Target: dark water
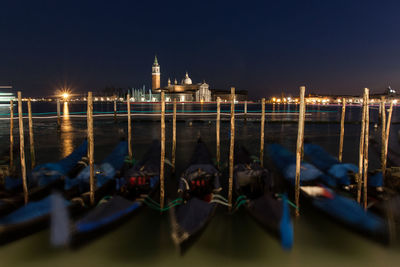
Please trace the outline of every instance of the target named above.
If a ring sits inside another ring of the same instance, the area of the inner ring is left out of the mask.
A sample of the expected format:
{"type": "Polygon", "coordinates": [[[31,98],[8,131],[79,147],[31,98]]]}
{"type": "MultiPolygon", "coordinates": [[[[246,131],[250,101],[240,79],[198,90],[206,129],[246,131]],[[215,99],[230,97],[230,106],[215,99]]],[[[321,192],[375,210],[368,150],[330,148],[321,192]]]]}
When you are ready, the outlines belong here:
{"type": "MultiPolygon", "coordinates": [[[[0,248],[0,266],[30,265],[35,266],[181,266],[213,266],[217,265],[242,266],[258,266],[262,265],[281,266],[382,266],[398,264],[400,257],[399,246],[385,247],[350,231],[309,210],[302,210],[302,216],[295,220],[295,242],[293,250],[289,252],[282,251],[278,242],[265,232],[242,211],[229,216],[225,209],[221,208],[197,243],[192,247],[184,257],[180,257],[170,237],[168,214],[163,214],[147,209],[113,232],[77,251],[51,249],[48,243],[50,231],[44,231],[0,248]]],[[[76,118],[72,116],[63,116],[61,130],[57,132],[56,119],[34,119],[36,155],[38,164],[59,159],[68,154],[86,138],[86,122],[84,118],[76,118]]],[[[185,116],[178,116],[177,131],[177,174],[181,173],[187,164],[191,153],[198,136],[201,136],[215,156],[215,117],[185,116]]],[[[308,111],[305,133],[305,138],[322,146],[335,155],[338,151],[340,106],[307,106],[308,111]]],[[[125,134],[121,130],[126,131],[126,117],[119,117],[116,124],[111,117],[96,117],[94,122],[95,146],[95,160],[99,161],[107,155],[125,134]]],[[[297,134],[297,124],[289,121],[297,119],[293,113],[278,115],[267,115],[266,142],[279,142],[294,150],[297,134]]],[[[142,117],[133,117],[132,128],[132,136],[134,156],[139,159],[153,139],[160,137],[160,126],[157,116],[145,121],[142,117]]],[[[348,107],[346,115],[348,122],[345,126],[344,161],[357,163],[360,128],[360,124],[350,123],[360,120],[360,110],[358,106],[348,107]]],[[[260,126],[253,116],[249,115],[247,123],[240,119],[236,120],[236,139],[244,143],[253,154],[258,156],[259,146],[260,126]]],[[[221,123],[221,139],[222,161],[227,162],[229,142],[229,124],[226,120],[221,123]]],[[[0,123],[0,149],[8,148],[9,122],[2,119],[0,123]]],[[[62,109],[66,115],[85,110],[86,106],[78,104],[65,104],[62,109]]],[[[33,112],[46,112],[57,110],[55,104],[46,104],[34,103],[33,112]]],[[[166,128],[167,140],[167,157],[170,157],[172,128],[171,122],[167,122],[166,128]]],[[[370,155],[370,168],[378,168],[380,164],[378,154],[371,148],[370,155]]],[[[266,106],[268,111],[296,110],[297,106],[293,105],[266,106]]],[[[374,130],[373,125],[377,120],[378,109],[371,109],[371,136],[379,135],[379,130],[374,130]]],[[[397,140],[398,124],[392,124],[391,147],[397,149],[397,140]]],[[[96,104],[95,111],[111,111],[112,105],[96,104]]],[[[159,106],[133,106],[133,110],[159,110],[159,106]]],[[[186,105],[177,109],[189,111],[197,109],[201,110],[201,105],[186,105]]],[[[260,105],[249,105],[248,111],[260,111],[260,105]]],[[[215,105],[204,105],[203,110],[215,111],[215,105]]],[[[393,121],[400,121],[397,109],[394,110],[393,121]]],[[[7,108],[0,108],[0,114],[8,113],[7,108]]],[[[229,106],[225,105],[222,110],[229,110],[229,106]]],[[[119,110],[123,110],[124,105],[120,103],[119,110]]],[[[236,109],[241,110],[243,106],[238,105],[236,109]]],[[[167,111],[173,108],[168,104],[167,111]]],[[[16,128],[14,134],[18,133],[16,128]]]]}

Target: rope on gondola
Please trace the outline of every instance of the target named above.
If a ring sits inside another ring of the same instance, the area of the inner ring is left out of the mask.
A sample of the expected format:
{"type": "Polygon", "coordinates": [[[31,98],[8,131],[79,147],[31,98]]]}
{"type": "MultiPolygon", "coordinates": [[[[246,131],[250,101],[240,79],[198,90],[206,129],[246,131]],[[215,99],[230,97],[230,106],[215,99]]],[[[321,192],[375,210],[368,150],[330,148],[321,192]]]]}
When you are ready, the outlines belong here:
{"type": "Polygon", "coordinates": [[[222,196],[218,194],[213,194],[213,198],[218,198],[222,200],[223,201],[228,202],[228,200],[222,196]]]}
{"type": "MultiPolygon", "coordinates": [[[[292,202],[287,198],[286,199],[286,200],[288,203],[290,205],[294,208],[298,210],[300,209],[292,202]]],[[[283,194],[277,194],[278,197],[282,198],[283,196],[283,194]]]]}
{"type": "MultiPolygon", "coordinates": [[[[155,201],[151,198],[147,196],[142,202],[151,208],[160,211],[166,211],[173,207],[177,206],[182,204],[183,200],[182,198],[178,198],[169,202],[166,206],[165,208],[161,209],[159,203],[155,201]]],[[[213,199],[209,202],[213,203],[217,203],[225,206],[229,206],[227,199],[222,196],[218,194],[213,194],[213,199]]],[[[234,212],[236,212],[240,207],[241,206],[247,202],[247,199],[245,195],[242,195],[237,198],[235,203],[234,206],[234,212]]],[[[105,196],[99,201],[98,205],[99,205],[106,202],[113,197],[109,196],[105,196]]],[[[298,209],[298,208],[294,203],[287,199],[286,200],[289,205],[290,205],[296,209],[298,209]]],[[[278,194],[277,193],[278,197],[282,198],[283,194],[278,194]]]]}
{"type": "Polygon", "coordinates": [[[230,207],[231,205],[228,203],[224,201],[218,199],[214,199],[209,202],[211,203],[216,203],[226,206],[230,207]]]}
{"type": "Polygon", "coordinates": [[[222,196],[218,194],[213,194],[213,197],[211,201],[209,202],[212,203],[216,203],[226,206],[230,207],[231,205],[229,204],[227,199],[222,196]]]}
{"type": "Polygon", "coordinates": [[[251,159],[252,159],[254,163],[260,163],[260,161],[259,157],[255,156],[256,155],[251,155],[251,159]]]}
{"type": "Polygon", "coordinates": [[[151,203],[148,203],[147,200],[144,200],[144,203],[149,206],[149,207],[158,211],[166,211],[173,207],[180,205],[181,205],[182,202],[178,202],[171,204],[170,202],[169,205],[161,209],[160,207],[155,205],[151,203]]]}
{"type": "Polygon", "coordinates": [[[98,206],[109,201],[111,198],[112,200],[112,196],[108,195],[104,197],[98,202],[97,206],[98,206]]]}
{"type": "Polygon", "coordinates": [[[241,206],[247,202],[247,197],[245,195],[241,195],[239,196],[238,196],[235,202],[233,210],[233,213],[237,211],[240,207],[241,206]]]}
{"type": "Polygon", "coordinates": [[[237,202],[235,206],[234,211],[235,212],[239,209],[241,205],[245,204],[247,201],[247,199],[242,199],[241,201],[237,202]]]}
{"type": "Polygon", "coordinates": [[[173,207],[177,206],[182,204],[183,200],[182,198],[178,198],[168,203],[166,207],[162,208],[161,209],[160,204],[149,197],[146,197],[142,202],[151,208],[154,209],[158,211],[166,211],[173,207]]]}
{"type": "MultiPolygon", "coordinates": [[[[236,212],[241,206],[247,202],[247,197],[244,195],[240,195],[242,196],[237,197],[236,202],[235,201],[233,212],[236,212]]],[[[288,201],[286,202],[294,208],[297,209],[299,208],[292,202],[288,199],[286,197],[285,201],[288,201]]],[[[276,195],[280,198],[283,198],[283,194],[278,194],[276,195]]]]}
{"type": "Polygon", "coordinates": [[[133,166],[136,162],[136,161],[132,156],[132,159],[129,158],[129,156],[126,156],[124,162],[129,164],[133,166]]]}

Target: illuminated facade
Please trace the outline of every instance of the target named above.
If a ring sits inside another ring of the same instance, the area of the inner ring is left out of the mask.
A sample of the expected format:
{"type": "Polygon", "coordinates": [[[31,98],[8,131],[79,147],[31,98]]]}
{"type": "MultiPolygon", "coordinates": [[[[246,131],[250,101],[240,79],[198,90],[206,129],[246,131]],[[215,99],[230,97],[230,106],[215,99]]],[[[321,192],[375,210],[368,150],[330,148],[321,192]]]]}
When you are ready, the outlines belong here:
{"type": "MultiPolygon", "coordinates": [[[[166,87],[160,86],[160,66],[158,62],[156,57],[152,69],[152,92],[154,95],[154,99],[160,100],[158,95],[161,91],[165,92],[166,101],[172,101],[174,98],[181,102],[189,102],[193,101],[200,102],[205,102],[216,101],[216,98],[219,97],[223,100],[230,100],[230,91],[226,90],[217,90],[213,89],[211,90],[209,85],[204,80],[202,83],[198,83],[194,84],[187,71],[179,84],[176,78],[172,84],[169,78],[166,87]]],[[[247,91],[242,90],[240,91],[236,91],[235,99],[238,101],[242,101],[247,100],[247,91]]]]}
{"type": "Polygon", "coordinates": [[[202,101],[207,102],[211,101],[211,92],[209,89],[209,85],[204,81],[201,83],[193,84],[192,80],[187,71],[184,77],[178,85],[176,78],[173,84],[169,78],[167,86],[163,87],[160,86],[160,66],[158,62],[156,57],[152,68],[152,93],[160,93],[162,89],[166,94],[167,101],[171,101],[174,98],[181,102],[188,101],[195,101],[199,102],[202,101]]]}

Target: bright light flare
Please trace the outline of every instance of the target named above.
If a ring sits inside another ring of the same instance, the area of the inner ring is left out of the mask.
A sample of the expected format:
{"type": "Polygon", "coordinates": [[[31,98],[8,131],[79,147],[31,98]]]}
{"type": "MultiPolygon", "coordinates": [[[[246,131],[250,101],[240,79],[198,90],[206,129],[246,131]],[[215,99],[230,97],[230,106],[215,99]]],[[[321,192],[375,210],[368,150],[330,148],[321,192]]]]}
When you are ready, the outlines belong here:
{"type": "Polygon", "coordinates": [[[65,92],[62,94],[62,98],[63,96],[64,100],[67,100],[69,97],[70,96],[69,93],[65,92]]]}

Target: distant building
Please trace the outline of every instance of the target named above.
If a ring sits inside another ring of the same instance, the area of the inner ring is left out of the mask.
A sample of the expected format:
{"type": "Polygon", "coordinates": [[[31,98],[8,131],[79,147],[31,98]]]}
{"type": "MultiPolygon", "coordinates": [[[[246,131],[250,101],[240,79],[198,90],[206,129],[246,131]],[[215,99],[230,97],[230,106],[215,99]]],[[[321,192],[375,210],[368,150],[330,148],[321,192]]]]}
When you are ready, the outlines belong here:
{"type": "MultiPolygon", "coordinates": [[[[172,99],[176,99],[182,102],[186,101],[191,102],[191,101],[202,102],[208,102],[216,100],[216,95],[220,95],[224,98],[226,98],[226,95],[230,95],[230,91],[218,90],[211,90],[209,85],[204,81],[200,83],[193,84],[192,80],[189,76],[188,72],[186,72],[184,77],[179,84],[176,78],[172,84],[170,78],[168,79],[167,86],[160,86],[160,79],[161,78],[160,71],[160,66],[158,63],[157,57],[156,56],[152,68],[152,90],[153,94],[157,94],[164,90],[166,97],[166,101],[171,101],[172,99]]],[[[247,100],[247,91],[238,91],[235,98],[247,100]]]]}
{"type": "MultiPolygon", "coordinates": [[[[215,101],[217,100],[217,97],[221,97],[221,101],[230,101],[230,91],[226,90],[212,90],[212,95],[213,93],[212,100],[215,101]]],[[[248,100],[248,92],[245,90],[238,90],[240,91],[235,91],[235,100],[238,101],[244,101],[248,100]]]]}

